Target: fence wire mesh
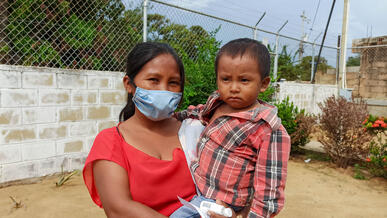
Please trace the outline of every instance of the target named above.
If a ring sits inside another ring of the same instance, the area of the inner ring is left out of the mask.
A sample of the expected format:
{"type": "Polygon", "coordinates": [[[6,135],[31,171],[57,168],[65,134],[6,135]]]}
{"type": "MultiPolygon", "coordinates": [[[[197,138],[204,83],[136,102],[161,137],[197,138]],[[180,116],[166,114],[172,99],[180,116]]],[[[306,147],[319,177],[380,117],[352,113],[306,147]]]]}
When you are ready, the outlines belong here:
{"type": "MultiPolygon", "coordinates": [[[[150,0],[149,13],[162,15],[167,21],[175,24],[176,26],[171,28],[168,37],[163,36],[163,34],[148,33],[148,39],[158,41],[166,41],[182,53],[182,50],[191,55],[197,52],[196,50],[203,48],[202,41],[197,38],[205,38],[209,35],[219,42],[219,47],[231,40],[244,37],[250,38],[254,38],[267,44],[272,56],[272,67],[274,63],[276,34],[268,31],[262,31],[258,30],[254,31],[254,27],[227,20],[223,18],[216,17],[165,3],[157,0],[150,0]],[[177,34],[184,29],[186,31],[185,36],[177,34]],[[182,29],[177,30],[177,26],[182,29]],[[179,49],[184,47],[187,49],[179,49]],[[193,33],[188,33],[197,30],[193,33]]],[[[279,65],[278,71],[280,76],[284,76],[291,80],[310,80],[311,77],[312,67],[317,60],[317,56],[319,48],[318,42],[313,47],[311,43],[302,42],[291,37],[284,37],[280,36],[278,45],[279,65]],[[302,44],[303,54],[298,55],[302,44]],[[297,66],[292,68],[288,65],[297,66]]],[[[331,69],[336,68],[337,58],[337,48],[324,46],[320,61],[319,69],[326,72],[329,67],[331,69]]],[[[154,31],[152,18],[148,17],[148,21],[150,26],[149,30],[154,31]]]]}
{"type": "Polygon", "coordinates": [[[367,64],[377,62],[387,62],[387,45],[383,45],[381,46],[371,46],[357,47],[353,47],[352,50],[353,53],[358,53],[361,58],[360,60],[361,60],[360,64],[367,64]]]}
{"type": "Polygon", "coordinates": [[[346,81],[347,87],[353,90],[352,92],[353,96],[366,98],[387,99],[387,44],[373,45],[367,41],[377,40],[384,37],[375,37],[377,38],[363,39],[364,43],[356,43],[361,46],[349,48],[347,51],[349,57],[346,62],[347,69],[346,72],[346,81]]]}
{"type": "Polygon", "coordinates": [[[142,1],[138,0],[125,1],[117,0],[106,1],[102,0],[86,0],[82,1],[72,0],[54,0],[50,1],[40,0],[15,0],[13,1],[1,1],[0,12],[1,23],[0,28],[0,60],[2,64],[42,66],[61,68],[84,69],[120,71],[124,69],[125,54],[138,42],[142,41],[142,18],[141,5],[142,1]]]}
{"type": "MultiPolygon", "coordinates": [[[[41,66],[59,68],[82,69],[112,71],[124,71],[126,55],[136,43],[141,42],[143,38],[143,0],[86,0],[82,1],[70,0],[54,0],[50,1],[40,0],[15,0],[11,1],[0,1],[0,63],[12,65],[41,66]]],[[[198,60],[198,56],[216,52],[218,48],[230,40],[243,37],[254,38],[267,44],[273,57],[275,49],[275,33],[257,30],[254,35],[254,27],[171,5],[159,1],[149,0],[147,8],[147,40],[167,42],[173,46],[182,58],[188,58],[194,61],[198,60]]],[[[303,43],[291,37],[279,37],[279,46],[278,53],[283,56],[279,58],[279,64],[285,66],[278,68],[280,74],[285,75],[290,73],[297,74],[287,78],[309,80],[313,61],[317,61],[317,57],[319,46],[313,46],[309,43],[303,43]],[[286,64],[299,65],[303,65],[303,73],[286,71],[286,64]],[[290,62],[283,65],[283,61],[290,57],[290,62]],[[302,48],[302,59],[300,59],[300,48],[302,48]]],[[[337,48],[323,47],[321,63],[336,68],[337,48]]]]}
{"type": "Polygon", "coordinates": [[[148,9],[148,32],[147,36],[148,40],[166,42],[176,49],[180,55],[189,57],[195,59],[199,51],[203,51],[203,47],[208,46],[214,46],[218,47],[233,39],[252,36],[252,30],[248,28],[211,17],[178,7],[174,7],[158,1],[150,1],[148,9]]]}

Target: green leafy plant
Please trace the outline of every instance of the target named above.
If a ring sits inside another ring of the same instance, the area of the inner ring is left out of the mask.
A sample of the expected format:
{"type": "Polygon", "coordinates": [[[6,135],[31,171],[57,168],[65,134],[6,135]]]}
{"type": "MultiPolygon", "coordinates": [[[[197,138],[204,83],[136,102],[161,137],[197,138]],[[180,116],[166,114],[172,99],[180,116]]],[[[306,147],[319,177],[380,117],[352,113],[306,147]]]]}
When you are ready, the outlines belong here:
{"type": "Polygon", "coordinates": [[[289,135],[296,131],[297,124],[296,121],[296,117],[299,112],[299,111],[298,107],[294,105],[294,103],[289,100],[289,97],[288,97],[278,103],[275,103],[276,108],[277,106],[278,111],[278,115],[281,119],[282,124],[286,129],[289,135]]]}
{"type": "MultiPolygon", "coordinates": [[[[277,78],[274,78],[273,72],[271,72],[270,75],[270,79],[271,79],[269,87],[263,92],[259,94],[258,99],[266,102],[271,103],[275,100],[274,97],[278,87],[277,88],[276,82],[280,77],[281,76],[277,75],[277,78]]],[[[272,70],[272,68],[270,69],[272,70]]]]}
{"type": "Polygon", "coordinates": [[[277,88],[275,86],[271,85],[265,90],[265,91],[259,94],[258,99],[269,103],[273,102],[274,98],[273,100],[274,95],[276,92],[277,88]]]}
{"type": "Polygon", "coordinates": [[[357,56],[352,56],[348,57],[346,64],[346,66],[360,66],[360,55],[355,55],[357,56]]]}
{"type": "Polygon", "coordinates": [[[59,187],[63,185],[70,180],[71,177],[77,174],[78,174],[79,171],[78,170],[72,171],[72,172],[68,174],[68,173],[63,172],[63,168],[62,166],[62,171],[60,176],[58,182],[56,182],[56,186],[59,187]]]}
{"type": "Polygon", "coordinates": [[[355,164],[354,167],[354,174],[353,176],[355,179],[364,180],[366,179],[366,177],[363,172],[363,171],[365,167],[360,166],[359,164],[355,164]]]}
{"type": "Polygon", "coordinates": [[[80,19],[75,15],[71,15],[70,18],[65,19],[64,26],[59,32],[63,37],[64,35],[64,42],[68,44],[71,47],[75,49],[87,48],[91,48],[91,47],[96,36],[97,32],[94,26],[94,22],[92,21],[85,21],[80,19]]]}
{"type": "Polygon", "coordinates": [[[213,32],[204,40],[202,45],[198,47],[198,52],[194,58],[186,54],[183,54],[183,62],[185,66],[186,78],[186,83],[184,93],[184,98],[181,107],[183,109],[187,108],[189,105],[193,105],[204,104],[211,93],[217,89],[216,82],[216,76],[215,71],[214,62],[217,52],[219,49],[220,43],[215,39],[215,35],[219,29],[218,29],[213,32]]]}
{"type": "Polygon", "coordinates": [[[374,138],[372,140],[370,146],[369,155],[370,156],[366,158],[367,166],[371,174],[374,176],[387,178],[387,133],[386,135],[387,127],[387,119],[383,117],[380,117],[369,115],[363,122],[365,129],[372,134],[374,138]]]}
{"type": "Polygon", "coordinates": [[[39,41],[34,43],[25,55],[25,59],[23,63],[23,65],[41,65],[53,67],[62,67],[62,64],[59,53],[48,43],[50,42],[45,41],[41,42],[39,41]]]}
{"type": "Polygon", "coordinates": [[[315,118],[311,116],[305,114],[305,110],[299,110],[297,106],[296,107],[292,101],[291,103],[288,96],[287,98],[278,103],[275,103],[275,105],[278,109],[278,115],[281,119],[282,125],[284,126],[291,138],[291,153],[298,153],[302,152],[302,148],[299,146],[304,146],[309,140],[309,136],[311,132],[311,128],[315,122],[315,118]]]}
{"type": "Polygon", "coordinates": [[[331,96],[322,103],[318,104],[322,112],[319,119],[323,133],[318,139],[323,145],[323,148],[332,159],[333,162],[339,167],[346,168],[356,160],[362,160],[368,155],[371,136],[368,132],[365,132],[361,122],[367,117],[367,105],[362,99],[358,102],[351,102],[342,97],[331,96]]]}

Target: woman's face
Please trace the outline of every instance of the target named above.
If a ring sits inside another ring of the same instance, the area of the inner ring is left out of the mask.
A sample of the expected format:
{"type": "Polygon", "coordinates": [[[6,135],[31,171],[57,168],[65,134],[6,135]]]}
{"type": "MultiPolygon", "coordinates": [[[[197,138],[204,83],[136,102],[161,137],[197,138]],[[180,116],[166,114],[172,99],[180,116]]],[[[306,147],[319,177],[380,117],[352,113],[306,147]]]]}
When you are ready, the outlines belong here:
{"type": "MultiPolygon", "coordinates": [[[[153,59],[143,66],[139,73],[135,76],[134,80],[134,84],[139,87],[144,89],[153,90],[165,90],[173,92],[182,92],[181,87],[181,78],[178,66],[176,62],[172,56],[168,54],[161,54],[153,59]]],[[[124,77],[124,82],[125,88],[131,88],[127,91],[134,94],[134,87],[130,83],[126,82],[124,77]],[[126,87],[131,86],[133,87],[126,87]]]]}

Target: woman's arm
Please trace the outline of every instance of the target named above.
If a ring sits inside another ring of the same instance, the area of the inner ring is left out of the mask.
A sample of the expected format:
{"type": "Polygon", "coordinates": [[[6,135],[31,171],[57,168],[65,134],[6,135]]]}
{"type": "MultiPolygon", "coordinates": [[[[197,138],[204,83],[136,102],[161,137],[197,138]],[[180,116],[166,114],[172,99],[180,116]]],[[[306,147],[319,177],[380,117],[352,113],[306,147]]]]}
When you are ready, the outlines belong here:
{"type": "Polygon", "coordinates": [[[102,203],[105,212],[108,218],[114,218],[143,218],[154,217],[156,218],[161,217],[165,218],[166,217],[151,208],[138,202],[132,200],[129,188],[129,183],[127,173],[122,167],[115,163],[110,161],[104,160],[98,160],[93,163],[93,171],[96,188],[102,203]]]}

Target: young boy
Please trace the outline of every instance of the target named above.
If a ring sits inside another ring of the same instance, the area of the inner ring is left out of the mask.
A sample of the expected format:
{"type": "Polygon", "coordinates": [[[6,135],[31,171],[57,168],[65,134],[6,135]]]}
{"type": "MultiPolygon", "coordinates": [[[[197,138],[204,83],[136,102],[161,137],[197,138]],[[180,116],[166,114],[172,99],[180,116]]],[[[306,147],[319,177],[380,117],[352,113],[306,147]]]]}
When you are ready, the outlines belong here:
{"type": "MultiPolygon", "coordinates": [[[[175,115],[180,120],[187,118],[199,119],[206,127],[202,133],[197,146],[198,160],[191,163],[190,168],[199,191],[200,199],[206,198],[223,201],[236,212],[240,211],[249,205],[248,217],[271,217],[279,213],[284,204],[284,190],[287,172],[287,165],[290,149],[290,138],[277,115],[277,109],[267,103],[257,100],[259,93],[264,92],[270,83],[270,56],[266,47],[253,39],[242,38],[231,41],[222,47],[218,53],[215,62],[215,67],[218,90],[209,97],[205,105],[191,106],[186,110],[175,115]]],[[[192,203],[199,207],[200,202],[192,203]]],[[[173,213],[178,213],[184,206],[173,213]]]]}

